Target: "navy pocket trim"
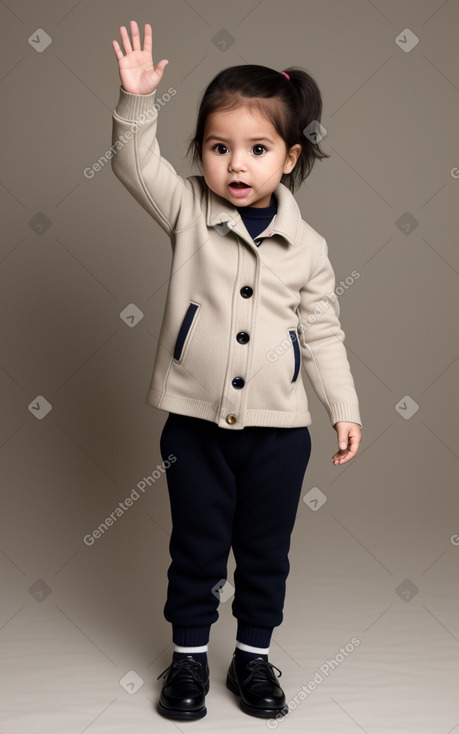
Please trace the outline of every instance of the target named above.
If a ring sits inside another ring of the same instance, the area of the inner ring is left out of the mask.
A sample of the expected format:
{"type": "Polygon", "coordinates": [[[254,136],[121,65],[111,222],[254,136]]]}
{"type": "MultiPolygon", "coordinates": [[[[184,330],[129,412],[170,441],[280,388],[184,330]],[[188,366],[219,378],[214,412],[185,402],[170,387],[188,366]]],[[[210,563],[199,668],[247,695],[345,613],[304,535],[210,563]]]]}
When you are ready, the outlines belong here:
{"type": "Polygon", "coordinates": [[[175,345],[173,356],[175,360],[179,361],[183,350],[184,344],[193,322],[196,312],[198,308],[198,304],[190,303],[181,325],[175,345]]]}
{"type": "Polygon", "coordinates": [[[300,368],[300,350],[298,342],[298,337],[296,331],[293,330],[288,332],[292,341],[294,354],[294,361],[295,365],[294,370],[294,374],[291,383],[295,382],[298,376],[300,368]]]}

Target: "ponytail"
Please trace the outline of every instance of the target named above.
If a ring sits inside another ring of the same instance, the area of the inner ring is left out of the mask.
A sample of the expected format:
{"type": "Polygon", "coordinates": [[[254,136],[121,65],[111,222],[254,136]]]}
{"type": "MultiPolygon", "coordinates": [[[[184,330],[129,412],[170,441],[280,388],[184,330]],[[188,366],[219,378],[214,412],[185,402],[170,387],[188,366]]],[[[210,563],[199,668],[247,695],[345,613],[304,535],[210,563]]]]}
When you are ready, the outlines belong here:
{"type": "Polygon", "coordinates": [[[316,82],[307,72],[296,67],[290,67],[285,70],[289,77],[289,82],[292,86],[295,97],[292,101],[292,115],[296,125],[296,130],[289,139],[297,138],[294,143],[285,142],[289,147],[296,143],[301,143],[302,149],[295,167],[289,176],[293,179],[294,188],[298,187],[310,173],[316,160],[331,157],[320,148],[320,142],[326,133],[325,128],[321,125],[322,107],[322,99],[320,91],[316,82]]]}

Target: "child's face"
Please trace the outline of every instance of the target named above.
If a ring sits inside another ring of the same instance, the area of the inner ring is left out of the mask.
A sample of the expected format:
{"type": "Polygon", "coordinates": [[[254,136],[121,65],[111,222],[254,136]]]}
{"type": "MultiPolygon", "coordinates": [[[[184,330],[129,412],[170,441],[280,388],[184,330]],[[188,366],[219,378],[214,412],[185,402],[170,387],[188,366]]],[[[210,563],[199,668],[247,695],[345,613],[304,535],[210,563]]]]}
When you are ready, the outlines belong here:
{"type": "Polygon", "coordinates": [[[284,173],[290,173],[294,167],[301,149],[300,144],[293,146],[288,152],[284,140],[279,135],[270,121],[257,110],[250,111],[244,106],[231,110],[215,111],[206,118],[202,148],[202,164],[205,181],[211,190],[231,203],[235,206],[245,206],[268,207],[271,202],[271,194],[279,183],[284,173]],[[243,182],[247,186],[238,188],[229,185],[234,181],[243,182]]]}

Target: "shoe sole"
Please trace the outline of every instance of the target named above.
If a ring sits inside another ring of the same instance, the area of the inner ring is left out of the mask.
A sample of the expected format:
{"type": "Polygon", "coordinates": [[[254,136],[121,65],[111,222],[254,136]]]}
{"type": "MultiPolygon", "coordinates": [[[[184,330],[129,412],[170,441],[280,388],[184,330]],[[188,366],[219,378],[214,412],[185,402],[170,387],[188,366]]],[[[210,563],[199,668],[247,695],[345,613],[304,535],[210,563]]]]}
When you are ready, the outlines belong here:
{"type": "Polygon", "coordinates": [[[190,711],[177,709],[172,709],[164,707],[159,702],[157,705],[157,711],[163,716],[170,719],[189,720],[200,719],[207,715],[207,707],[194,711],[190,711]]]}
{"type": "Polygon", "coordinates": [[[273,718],[280,714],[284,716],[289,713],[289,709],[287,705],[281,708],[270,709],[266,708],[253,707],[245,703],[243,699],[237,682],[227,675],[226,685],[228,689],[240,698],[239,704],[242,711],[250,715],[262,718],[273,718]]]}
{"type": "MultiPolygon", "coordinates": [[[[200,709],[195,710],[177,709],[169,708],[164,706],[159,699],[156,708],[159,714],[167,718],[173,719],[188,720],[201,719],[207,715],[207,709],[205,705],[200,709]]],[[[210,686],[209,681],[207,683],[204,690],[205,695],[209,694],[210,686]]]]}

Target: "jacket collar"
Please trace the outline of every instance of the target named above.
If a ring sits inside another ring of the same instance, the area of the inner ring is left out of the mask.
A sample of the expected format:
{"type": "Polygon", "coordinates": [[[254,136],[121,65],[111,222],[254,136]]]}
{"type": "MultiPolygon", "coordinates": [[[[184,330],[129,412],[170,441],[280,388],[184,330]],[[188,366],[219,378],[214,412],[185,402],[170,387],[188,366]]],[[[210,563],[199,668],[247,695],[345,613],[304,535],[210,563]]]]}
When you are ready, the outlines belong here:
{"type": "MultiPolygon", "coordinates": [[[[264,236],[278,235],[284,238],[289,245],[298,246],[299,240],[302,218],[298,205],[292,193],[284,184],[279,183],[274,192],[278,202],[278,208],[277,213],[268,227],[264,236]]],[[[248,234],[238,210],[225,199],[217,195],[207,187],[207,226],[212,227],[230,222],[229,227],[246,240],[248,234]]]]}

